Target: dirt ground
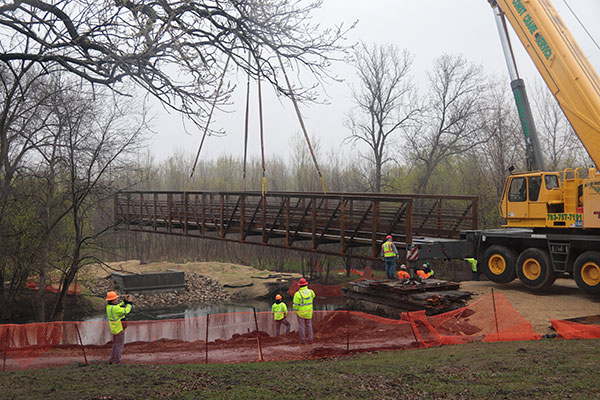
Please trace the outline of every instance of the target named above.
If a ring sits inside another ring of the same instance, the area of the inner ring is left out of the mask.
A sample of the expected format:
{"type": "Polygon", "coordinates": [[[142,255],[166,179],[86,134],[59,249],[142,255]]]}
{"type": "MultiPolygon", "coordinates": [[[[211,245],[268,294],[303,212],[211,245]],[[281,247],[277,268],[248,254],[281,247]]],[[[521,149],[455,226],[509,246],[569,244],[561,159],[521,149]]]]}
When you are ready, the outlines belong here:
{"type": "MultiPolygon", "coordinates": [[[[280,285],[287,290],[292,279],[299,279],[302,274],[292,273],[277,273],[266,270],[260,270],[252,267],[229,263],[213,262],[191,262],[183,264],[164,262],[157,262],[141,264],[139,260],[132,260],[123,262],[109,263],[110,267],[117,272],[143,273],[165,271],[169,269],[174,269],[204,275],[217,281],[236,299],[251,299],[268,295],[271,291],[270,287],[274,285],[280,285]]],[[[100,277],[105,277],[113,271],[103,265],[101,268],[94,268],[94,274],[100,277]]]]}
{"type": "Polygon", "coordinates": [[[502,293],[506,298],[525,319],[529,321],[537,332],[545,334],[554,332],[550,328],[549,319],[567,319],[600,314],[600,297],[588,295],[578,288],[572,279],[557,279],[554,285],[543,293],[533,293],[524,288],[518,280],[502,286],[489,281],[467,281],[461,282],[461,290],[470,291],[476,294],[471,302],[488,293],[493,289],[495,293],[502,293]]]}

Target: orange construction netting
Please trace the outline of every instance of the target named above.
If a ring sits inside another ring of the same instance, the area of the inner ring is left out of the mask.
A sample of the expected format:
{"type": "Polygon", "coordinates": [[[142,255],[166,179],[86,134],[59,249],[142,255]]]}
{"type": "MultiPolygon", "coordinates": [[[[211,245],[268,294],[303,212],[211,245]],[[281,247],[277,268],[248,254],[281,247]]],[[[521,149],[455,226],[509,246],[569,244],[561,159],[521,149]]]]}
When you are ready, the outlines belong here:
{"type": "MultiPolygon", "coordinates": [[[[310,284],[310,289],[314,291],[317,297],[341,297],[342,295],[341,289],[345,285],[332,285],[314,284],[310,284]]],[[[299,282],[295,280],[290,286],[287,292],[288,296],[293,296],[300,288],[299,282]]]]}
{"type": "Polygon", "coordinates": [[[557,334],[557,338],[568,339],[600,339],[600,325],[593,325],[564,320],[550,320],[551,323],[557,334]]]}
{"type": "MultiPolygon", "coordinates": [[[[312,320],[314,334],[313,345],[299,345],[298,317],[291,311],[287,318],[291,325],[290,333],[286,334],[285,326],[281,326],[281,336],[275,338],[275,323],[271,312],[243,312],[211,315],[186,319],[126,322],[125,345],[122,359],[124,363],[167,364],[192,363],[221,363],[308,359],[347,354],[353,352],[428,347],[479,341],[487,342],[496,341],[535,340],[541,337],[520,315],[501,294],[490,294],[463,308],[434,316],[426,316],[424,312],[405,313],[402,319],[394,320],[354,311],[315,311],[312,320]]],[[[0,342],[2,370],[12,370],[66,365],[74,362],[89,363],[109,360],[112,339],[107,321],[86,321],[82,322],[64,322],[0,325],[0,342]]]]}
{"type": "MultiPolygon", "coordinates": [[[[310,283],[310,289],[314,291],[317,297],[342,297],[342,292],[341,290],[346,284],[334,285],[314,284],[310,283]]],[[[368,266],[362,271],[355,269],[351,269],[349,273],[355,274],[360,276],[359,280],[368,279],[372,278],[373,275],[371,267],[368,266]]],[[[287,292],[288,296],[293,296],[300,288],[298,281],[294,280],[290,286],[287,292]]],[[[346,270],[339,269],[331,272],[346,273],[346,270]]]]}

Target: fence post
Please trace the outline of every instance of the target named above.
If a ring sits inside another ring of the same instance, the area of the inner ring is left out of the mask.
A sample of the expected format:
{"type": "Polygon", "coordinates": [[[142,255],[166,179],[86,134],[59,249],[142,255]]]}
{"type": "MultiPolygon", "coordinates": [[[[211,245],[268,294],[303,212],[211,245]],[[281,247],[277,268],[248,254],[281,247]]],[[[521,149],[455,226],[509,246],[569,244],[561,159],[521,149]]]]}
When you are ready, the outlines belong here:
{"type": "Polygon", "coordinates": [[[347,310],[347,320],[346,339],[346,351],[349,352],[349,348],[350,332],[350,325],[351,315],[349,310],[347,310]]]}
{"type": "Polygon", "coordinates": [[[256,312],[256,310],[253,306],[253,310],[257,336],[258,351],[259,361],[264,361],[263,357],[261,344],[260,337],[260,333],[258,327],[256,312]]]}
{"type": "Polygon", "coordinates": [[[86,366],[87,365],[89,364],[86,356],[84,346],[81,337],[80,332],[78,327],[78,323],[75,323],[76,330],[79,341],[83,354],[86,366]]]}
{"type": "Polygon", "coordinates": [[[7,327],[6,332],[6,336],[4,345],[3,350],[4,355],[3,356],[3,372],[5,372],[6,368],[6,361],[8,345],[8,341],[10,329],[11,328],[7,327]]]}
{"type": "Polygon", "coordinates": [[[497,335],[499,332],[498,322],[497,315],[495,300],[494,290],[492,287],[491,291],[493,306],[494,311],[494,315],[496,330],[497,335]]]}
{"type": "Polygon", "coordinates": [[[208,343],[209,325],[209,320],[210,314],[207,314],[206,325],[205,347],[205,364],[209,363],[208,362],[208,343]]]}
{"type": "Polygon", "coordinates": [[[417,335],[415,329],[414,322],[410,313],[406,313],[407,319],[411,327],[411,330],[413,334],[417,347],[421,348],[421,342],[418,340],[417,335]]]}

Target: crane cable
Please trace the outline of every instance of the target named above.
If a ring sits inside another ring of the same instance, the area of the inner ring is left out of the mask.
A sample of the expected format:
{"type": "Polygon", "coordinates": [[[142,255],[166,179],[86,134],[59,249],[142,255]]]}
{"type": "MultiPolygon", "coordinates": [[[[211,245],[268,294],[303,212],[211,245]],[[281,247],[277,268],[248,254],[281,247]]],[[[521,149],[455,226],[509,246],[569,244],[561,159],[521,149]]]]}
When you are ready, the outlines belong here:
{"type": "MultiPolygon", "coordinates": [[[[246,175],[247,153],[248,138],[249,118],[249,114],[250,92],[250,82],[251,76],[249,71],[248,74],[247,81],[246,100],[245,121],[244,144],[243,170],[243,186],[244,186],[243,190],[246,191],[246,175]]],[[[248,64],[250,67],[251,59],[251,53],[249,50],[248,57],[248,64]]]]}
{"type": "Polygon", "coordinates": [[[260,71],[261,73],[260,62],[257,57],[257,82],[258,92],[259,114],[260,137],[261,151],[262,180],[261,192],[263,201],[267,190],[267,184],[265,174],[265,166],[264,143],[263,113],[262,104],[262,95],[261,88],[260,71]]]}
{"type": "Polygon", "coordinates": [[[196,156],[190,176],[191,179],[194,174],[202,147],[206,137],[208,130],[209,125],[217,102],[227,69],[228,66],[231,59],[231,53],[228,57],[225,65],[217,88],[215,94],[214,100],[211,107],[201,141],[196,156]]]}
{"type": "Polygon", "coordinates": [[[321,181],[323,192],[326,195],[327,191],[324,178],[319,167],[312,147],[310,141],[301,113],[292,89],[289,79],[278,51],[275,51],[278,59],[289,90],[289,95],[291,99],[293,104],[300,124],[304,135],[311,153],[312,158],[321,181]]]}
{"type": "Polygon", "coordinates": [[[598,49],[600,49],[600,47],[586,27],[579,18],[571,7],[567,2],[566,0],[563,0],[564,3],[573,15],[584,30],[598,49]]]}

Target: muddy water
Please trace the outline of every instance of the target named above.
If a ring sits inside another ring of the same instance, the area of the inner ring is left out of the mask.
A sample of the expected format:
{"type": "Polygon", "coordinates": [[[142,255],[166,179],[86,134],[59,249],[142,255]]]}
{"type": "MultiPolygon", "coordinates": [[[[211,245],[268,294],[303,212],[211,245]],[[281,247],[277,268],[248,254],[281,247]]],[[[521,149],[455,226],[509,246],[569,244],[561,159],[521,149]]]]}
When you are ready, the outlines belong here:
{"type": "MultiPolygon", "coordinates": [[[[264,311],[270,311],[272,302],[268,302],[259,300],[247,300],[249,301],[221,304],[208,304],[192,306],[180,306],[164,308],[137,310],[134,308],[127,319],[131,321],[138,320],[155,320],[178,319],[186,319],[205,316],[208,314],[220,314],[253,311],[255,308],[257,312],[264,311]]],[[[339,298],[319,298],[315,299],[314,310],[335,310],[343,308],[345,304],[345,298],[341,297],[339,298]]],[[[106,314],[100,314],[83,318],[84,321],[106,320],[106,314]]],[[[290,311],[292,308],[291,304],[287,304],[290,311]]]]}

